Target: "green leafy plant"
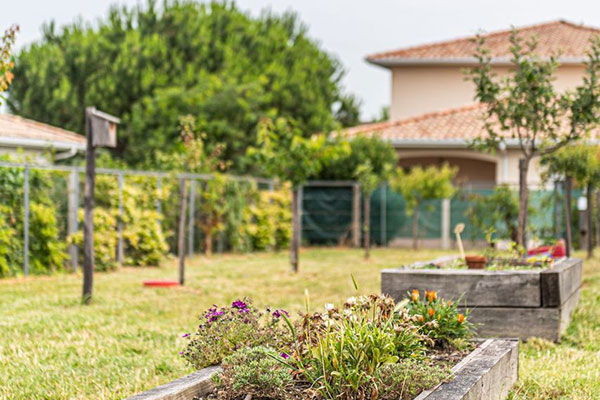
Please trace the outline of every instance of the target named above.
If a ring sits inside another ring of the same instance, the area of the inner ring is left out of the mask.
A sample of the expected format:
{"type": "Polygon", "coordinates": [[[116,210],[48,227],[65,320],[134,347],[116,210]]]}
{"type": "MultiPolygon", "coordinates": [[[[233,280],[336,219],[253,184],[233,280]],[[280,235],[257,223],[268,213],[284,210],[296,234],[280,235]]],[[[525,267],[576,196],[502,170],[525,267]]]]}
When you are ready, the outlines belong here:
{"type": "Polygon", "coordinates": [[[435,341],[436,345],[442,346],[446,346],[457,340],[467,339],[472,336],[472,325],[468,320],[469,311],[467,310],[461,312],[458,308],[460,299],[454,302],[449,300],[438,299],[437,292],[433,291],[424,291],[424,295],[422,299],[418,290],[414,290],[408,294],[410,301],[408,304],[408,308],[410,315],[417,316],[416,320],[422,332],[435,341]]]}
{"type": "MultiPolygon", "coordinates": [[[[500,185],[495,187],[491,195],[469,194],[470,205],[464,215],[468,216],[470,224],[475,228],[471,231],[474,239],[476,234],[487,234],[489,231],[494,233],[495,238],[517,241],[518,232],[517,219],[519,207],[518,198],[508,185],[500,185]]],[[[534,211],[530,210],[530,216],[534,211]]]]}
{"type": "Polygon", "coordinates": [[[218,376],[217,380],[218,384],[217,389],[221,399],[229,399],[244,398],[249,395],[258,398],[266,398],[274,400],[282,400],[291,398],[289,392],[294,391],[294,382],[289,369],[278,360],[283,360],[280,354],[272,348],[257,346],[258,347],[243,348],[224,358],[222,363],[223,373],[218,376]]]}
{"type": "Polygon", "coordinates": [[[288,329],[283,327],[282,321],[283,317],[287,318],[288,313],[284,310],[272,310],[268,308],[263,312],[258,311],[248,299],[234,301],[230,306],[224,307],[213,306],[201,315],[202,321],[195,334],[184,334],[184,337],[189,339],[187,346],[180,354],[191,365],[197,369],[212,365],[219,364],[224,358],[233,354],[239,349],[250,348],[263,345],[270,345],[279,348],[285,348],[289,346],[290,337],[288,329]]]}
{"type": "Polygon", "coordinates": [[[431,200],[449,198],[453,196],[456,190],[452,183],[452,181],[458,170],[445,164],[440,167],[432,166],[424,168],[418,166],[414,167],[408,172],[399,169],[391,181],[391,185],[394,190],[402,194],[406,202],[406,213],[413,216],[413,225],[412,229],[413,237],[413,249],[418,249],[418,242],[419,230],[418,232],[420,207],[424,201],[431,200]]]}
{"type": "MultiPolygon", "coordinates": [[[[101,207],[94,208],[94,253],[95,269],[98,271],[107,271],[116,269],[117,265],[116,256],[118,237],[116,227],[117,222],[112,212],[101,207]]],[[[68,242],[80,247],[78,252],[81,264],[83,261],[83,231],[80,230],[68,238],[68,242]]],[[[80,225],[83,223],[84,211],[79,209],[79,221],[80,225]]]]}

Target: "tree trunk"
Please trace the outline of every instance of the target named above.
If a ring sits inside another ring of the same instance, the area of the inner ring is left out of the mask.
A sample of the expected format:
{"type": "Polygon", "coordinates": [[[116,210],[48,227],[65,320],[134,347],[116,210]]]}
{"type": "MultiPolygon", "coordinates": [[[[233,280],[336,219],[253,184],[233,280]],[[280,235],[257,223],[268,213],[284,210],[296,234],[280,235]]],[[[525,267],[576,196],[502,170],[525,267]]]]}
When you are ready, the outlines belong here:
{"type": "Polygon", "coordinates": [[[300,231],[299,194],[299,189],[295,187],[292,191],[292,200],[291,204],[292,210],[292,236],[290,246],[290,260],[291,268],[292,272],[297,273],[299,268],[299,258],[300,236],[300,231]]]}
{"type": "Polygon", "coordinates": [[[588,183],[587,188],[587,215],[586,213],[587,221],[587,258],[590,259],[593,257],[593,224],[592,220],[593,202],[592,191],[593,193],[593,185],[590,183],[588,183]]]}
{"type": "Polygon", "coordinates": [[[364,225],[363,223],[364,229],[364,235],[363,242],[365,252],[364,257],[368,260],[370,256],[370,195],[364,193],[364,225]]]}
{"type": "Polygon", "coordinates": [[[572,195],[572,182],[573,178],[569,176],[566,176],[565,181],[565,214],[566,236],[566,241],[565,245],[567,258],[571,256],[572,246],[572,226],[571,215],[572,207],[571,209],[572,195]]]}
{"type": "Polygon", "coordinates": [[[177,246],[178,250],[179,266],[179,284],[184,286],[185,278],[185,227],[186,223],[187,201],[187,190],[186,179],[182,178],[180,182],[180,211],[178,231],[178,242],[177,246]]]}
{"type": "Polygon", "coordinates": [[[526,233],[527,227],[527,218],[528,196],[529,192],[527,184],[527,176],[529,165],[529,158],[519,159],[519,204],[518,227],[518,244],[525,248],[527,244],[527,237],[526,233]]]}
{"type": "Polygon", "coordinates": [[[213,243],[213,236],[211,232],[205,232],[205,241],[204,239],[205,245],[205,254],[206,256],[210,256],[212,255],[213,243]]]}
{"type": "Polygon", "coordinates": [[[413,224],[412,229],[413,239],[412,248],[415,250],[419,249],[418,248],[418,233],[419,235],[418,228],[419,208],[419,206],[417,206],[414,211],[413,218],[413,224]]]}

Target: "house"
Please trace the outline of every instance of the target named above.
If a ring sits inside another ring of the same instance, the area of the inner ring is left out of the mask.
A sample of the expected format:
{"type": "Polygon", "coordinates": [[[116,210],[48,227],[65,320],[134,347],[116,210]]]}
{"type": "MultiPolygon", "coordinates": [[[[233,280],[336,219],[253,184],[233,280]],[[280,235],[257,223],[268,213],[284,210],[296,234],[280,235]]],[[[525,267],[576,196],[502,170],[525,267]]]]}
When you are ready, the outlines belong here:
{"type": "MultiPolygon", "coordinates": [[[[365,58],[369,63],[388,69],[391,74],[391,88],[390,121],[362,125],[345,130],[345,135],[349,137],[360,135],[378,135],[388,140],[397,148],[401,166],[406,167],[447,163],[459,167],[458,180],[475,188],[486,188],[505,183],[512,185],[518,185],[518,161],[521,154],[516,140],[508,140],[503,148],[494,154],[488,154],[472,150],[468,147],[471,140],[485,133],[483,120],[484,106],[474,103],[474,84],[465,79],[465,69],[477,65],[474,55],[476,47],[474,36],[373,54],[365,58]]],[[[590,40],[600,33],[597,29],[560,20],[517,29],[523,39],[534,37],[538,39],[537,54],[541,57],[557,56],[560,66],[556,72],[555,88],[561,91],[575,87],[582,81],[590,40]]],[[[511,29],[482,35],[485,39],[485,47],[489,49],[493,67],[499,76],[506,74],[511,67],[509,38],[511,29]]],[[[534,188],[542,183],[539,159],[533,159],[527,180],[534,188]]]]}
{"type": "Polygon", "coordinates": [[[5,154],[15,154],[19,153],[37,163],[51,163],[50,154],[54,153],[54,160],[66,159],[73,156],[80,152],[84,152],[86,147],[86,138],[76,133],[28,119],[13,115],[7,114],[0,114],[0,155],[5,154]]]}

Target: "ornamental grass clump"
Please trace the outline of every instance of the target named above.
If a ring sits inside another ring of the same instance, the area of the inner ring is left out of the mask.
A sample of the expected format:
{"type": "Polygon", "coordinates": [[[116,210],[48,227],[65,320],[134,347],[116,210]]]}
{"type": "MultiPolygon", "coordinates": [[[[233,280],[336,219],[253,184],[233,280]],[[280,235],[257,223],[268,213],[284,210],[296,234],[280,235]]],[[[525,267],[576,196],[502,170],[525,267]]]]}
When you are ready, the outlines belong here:
{"type": "MultiPolygon", "coordinates": [[[[423,316],[415,312],[417,303],[422,303],[450,318],[453,305],[439,303],[435,292],[426,292],[426,302],[404,300],[397,305],[391,297],[384,295],[359,296],[350,298],[339,308],[327,303],[324,312],[309,312],[307,303],[307,311],[293,322],[286,311],[269,309],[265,312],[257,312],[247,300],[234,302],[228,307],[213,307],[203,314],[203,322],[183,353],[184,358],[197,368],[221,362],[222,372],[215,377],[216,389],[208,398],[224,400],[260,399],[267,400],[393,400],[412,399],[421,392],[451,378],[451,365],[466,353],[465,348],[456,348],[452,339],[444,343],[444,347],[439,346],[441,334],[434,329],[435,322],[428,324],[423,316]]],[[[452,325],[444,323],[442,332],[449,338],[467,338],[470,325],[466,322],[467,315],[456,313],[455,318],[460,319],[459,332],[451,334],[452,325]]]]}

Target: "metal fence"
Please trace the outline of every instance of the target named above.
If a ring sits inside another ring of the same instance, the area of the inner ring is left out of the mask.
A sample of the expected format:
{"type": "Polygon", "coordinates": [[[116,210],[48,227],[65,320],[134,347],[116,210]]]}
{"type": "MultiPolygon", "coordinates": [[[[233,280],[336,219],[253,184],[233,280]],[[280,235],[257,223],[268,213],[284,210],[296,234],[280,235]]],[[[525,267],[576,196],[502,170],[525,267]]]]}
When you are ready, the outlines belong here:
{"type": "MultiPolygon", "coordinates": [[[[65,239],[79,230],[79,224],[78,211],[82,202],[82,176],[85,172],[85,167],[75,166],[41,165],[24,163],[0,162],[0,168],[15,168],[23,171],[22,197],[23,201],[23,273],[27,276],[30,271],[29,251],[30,247],[30,214],[32,186],[31,177],[31,172],[36,170],[57,173],[54,179],[66,181],[66,199],[61,195],[54,196],[59,210],[65,209],[61,216],[60,225],[64,226],[63,235],[65,239]]],[[[96,168],[97,176],[114,176],[117,180],[118,193],[117,240],[117,262],[120,266],[124,261],[123,214],[123,193],[125,178],[130,177],[146,177],[155,181],[155,186],[158,193],[162,193],[165,180],[172,182],[178,182],[182,179],[187,179],[190,183],[188,203],[187,249],[190,257],[194,252],[198,239],[195,234],[196,198],[199,182],[211,180],[213,176],[209,174],[180,173],[157,171],[122,170],[116,169],[96,168]]],[[[275,184],[273,180],[258,177],[227,175],[230,180],[256,183],[259,188],[273,190],[275,184]]],[[[74,272],[78,267],[78,247],[72,244],[69,248],[69,256],[74,272]]],[[[159,214],[165,214],[163,199],[176,194],[156,195],[155,208],[159,214]]],[[[224,247],[220,239],[216,249],[221,252],[224,247]]],[[[63,186],[65,182],[57,183],[56,186],[63,186]]],[[[58,192],[65,194],[62,190],[58,192]]]]}

